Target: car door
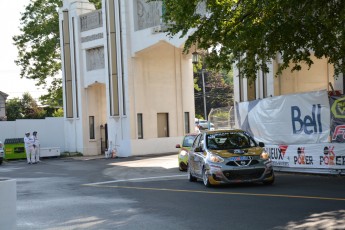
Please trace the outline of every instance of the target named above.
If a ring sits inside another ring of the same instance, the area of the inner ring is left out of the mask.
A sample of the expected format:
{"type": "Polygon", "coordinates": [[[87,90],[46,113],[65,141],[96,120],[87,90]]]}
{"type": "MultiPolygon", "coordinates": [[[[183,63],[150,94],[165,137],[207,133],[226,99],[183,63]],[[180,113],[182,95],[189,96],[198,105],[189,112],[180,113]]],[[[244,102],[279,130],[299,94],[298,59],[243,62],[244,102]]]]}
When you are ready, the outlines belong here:
{"type": "Polygon", "coordinates": [[[188,161],[189,166],[192,173],[194,174],[196,167],[196,163],[197,161],[195,160],[196,154],[195,150],[196,150],[199,145],[200,139],[202,135],[203,134],[199,134],[195,139],[191,148],[189,152],[188,161]]]}
{"type": "Polygon", "coordinates": [[[194,171],[197,176],[200,177],[202,176],[202,170],[204,162],[205,155],[204,154],[205,149],[204,146],[204,134],[200,134],[200,138],[199,138],[195,149],[194,150],[194,155],[193,160],[194,166],[194,171]]]}

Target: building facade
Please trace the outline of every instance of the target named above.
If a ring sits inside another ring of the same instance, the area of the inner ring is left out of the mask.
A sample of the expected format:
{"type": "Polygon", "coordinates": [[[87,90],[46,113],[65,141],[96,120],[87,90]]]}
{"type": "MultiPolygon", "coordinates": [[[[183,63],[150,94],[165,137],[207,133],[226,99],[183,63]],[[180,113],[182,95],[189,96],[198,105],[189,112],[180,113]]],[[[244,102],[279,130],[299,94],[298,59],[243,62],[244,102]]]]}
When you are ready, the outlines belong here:
{"type": "Polygon", "coordinates": [[[302,93],[319,90],[336,91],[339,93],[344,94],[345,85],[344,76],[334,77],[334,70],[333,65],[329,64],[326,58],[319,59],[315,57],[311,57],[314,63],[309,70],[307,64],[301,64],[303,70],[291,72],[291,68],[285,69],[280,76],[276,76],[278,67],[281,63],[279,57],[269,63],[269,73],[259,72],[257,73],[257,77],[254,83],[250,84],[246,77],[240,77],[239,71],[235,66],[234,71],[234,98],[235,102],[243,102],[275,96],[298,93],[302,93]]]}
{"type": "Polygon", "coordinates": [[[97,155],[108,149],[114,149],[121,158],[126,156],[169,152],[175,151],[175,145],[180,142],[182,136],[194,129],[194,97],[193,70],[191,55],[182,54],[184,39],[167,37],[162,31],[163,27],[161,20],[163,10],[161,1],[148,3],[144,0],[102,0],[102,9],[96,11],[94,5],[85,0],[64,0],[63,7],[59,10],[63,71],[65,142],[66,150],[72,152],[79,152],[85,155],[97,155]]]}
{"type": "Polygon", "coordinates": [[[6,102],[8,95],[5,93],[0,91],[0,121],[5,121],[7,120],[6,115],[6,102]]]}

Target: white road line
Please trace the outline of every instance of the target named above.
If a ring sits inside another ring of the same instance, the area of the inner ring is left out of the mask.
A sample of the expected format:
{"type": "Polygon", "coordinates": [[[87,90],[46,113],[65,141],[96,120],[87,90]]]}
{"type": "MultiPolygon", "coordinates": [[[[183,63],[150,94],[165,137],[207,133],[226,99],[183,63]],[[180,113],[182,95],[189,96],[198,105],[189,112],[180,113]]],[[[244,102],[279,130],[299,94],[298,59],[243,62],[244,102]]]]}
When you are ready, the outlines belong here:
{"type": "Polygon", "coordinates": [[[137,178],[127,179],[111,181],[99,182],[95,183],[83,184],[86,185],[98,185],[114,183],[120,182],[133,181],[147,180],[154,179],[168,178],[175,177],[186,177],[186,175],[173,175],[169,176],[165,176],[155,177],[137,178]]]}

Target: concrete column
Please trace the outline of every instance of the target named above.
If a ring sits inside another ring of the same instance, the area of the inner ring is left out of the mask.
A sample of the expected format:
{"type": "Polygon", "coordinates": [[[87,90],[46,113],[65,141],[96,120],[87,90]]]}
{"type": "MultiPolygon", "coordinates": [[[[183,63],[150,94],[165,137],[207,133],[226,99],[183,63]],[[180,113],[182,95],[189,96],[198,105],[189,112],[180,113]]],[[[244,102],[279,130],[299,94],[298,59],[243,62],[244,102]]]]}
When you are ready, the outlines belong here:
{"type": "Polygon", "coordinates": [[[16,229],[16,218],[17,220],[16,203],[17,198],[16,189],[16,181],[17,180],[13,179],[0,178],[0,207],[1,205],[0,212],[0,223],[1,229],[16,229]]]}

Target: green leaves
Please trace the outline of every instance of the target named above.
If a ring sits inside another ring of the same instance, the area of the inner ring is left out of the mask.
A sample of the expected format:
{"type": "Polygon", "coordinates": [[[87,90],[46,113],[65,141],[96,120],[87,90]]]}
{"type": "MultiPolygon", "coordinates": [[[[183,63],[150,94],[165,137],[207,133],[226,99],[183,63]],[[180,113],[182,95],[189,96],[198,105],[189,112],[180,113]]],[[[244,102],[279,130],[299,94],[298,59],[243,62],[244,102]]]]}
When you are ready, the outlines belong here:
{"type": "Polygon", "coordinates": [[[24,93],[21,99],[17,98],[9,99],[6,103],[6,112],[7,120],[9,121],[13,121],[17,119],[40,119],[45,117],[46,113],[42,108],[38,107],[37,103],[36,102],[29,93],[24,93]]]}
{"type": "Polygon", "coordinates": [[[230,70],[235,62],[238,66],[242,75],[252,79],[256,79],[256,71],[261,70],[268,71],[266,62],[280,54],[283,62],[279,69],[278,73],[289,66],[289,62],[293,64],[293,70],[299,70],[301,61],[312,66],[310,55],[314,54],[317,58],[326,57],[335,67],[335,75],[345,71],[345,62],[341,62],[345,54],[345,32],[344,28],[345,22],[345,2],[337,0],[322,0],[318,1],[294,0],[261,1],[253,0],[229,0],[207,1],[195,0],[191,1],[179,0],[165,0],[166,13],[164,17],[164,22],[172,22],[169,29],[170,35],[175,35],[181,31],[183,36],[189,36],[184,50],[186,53],[195,43],[199,49],[209,50],[209,55],[206,60],[209,68],[230,70]],[[206,14],[196,14],[197,6],[205,2],[206,14]],[[193,31],[191,35],[187,33],[189,29],[193,31]]]}
{"type": "MultiPolygon", "coordinates": [[[[20,76],[26,78],[36,80],[36,85],[46,87],[48,82],[52,82],[48,87],[48,94],[41,97],[42,102],[52,105],[62,105],[62,83],[60,73],[61,67],[59,21],[58,9],[62,6],[62,0],[31,0],[25,9],[20,20],[20,34],[13,37],[14,44],[17,46],[18,52],[18,57],[15,63],[22,68],[21,69],[20,76]]],[[[91,0],[89,1],[95,3],[96,8],[100,8],[101,4],[101,0],[91,0]]]]}

